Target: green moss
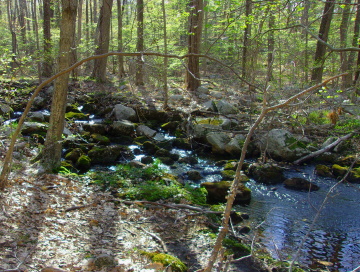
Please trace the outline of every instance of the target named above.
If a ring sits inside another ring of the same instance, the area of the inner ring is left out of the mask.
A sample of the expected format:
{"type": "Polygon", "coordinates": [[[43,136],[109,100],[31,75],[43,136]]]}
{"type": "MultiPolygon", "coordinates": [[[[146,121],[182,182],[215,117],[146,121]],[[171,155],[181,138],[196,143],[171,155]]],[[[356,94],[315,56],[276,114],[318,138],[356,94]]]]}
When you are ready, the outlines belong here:
{"type": "Polygon", "coordinates": [[[103,135],[102,135],[95,133],[93,135],[92,133],[90,137],[93,139],[94,142],[104,145],[109,145],[110,143],[110,142],[109,138],[103,135]]]}
{"type": "Polygon", "coordinates": [[[328,166],[324,165],[319,165],[321,164],[317,165],[316,164],[315,170],[317,175],[325,177],[331,177],[332,175],[331,170],[328,166]]]}
{"type": "Polygon", "coordinates": [[[91,163],[91,159],[86,155],[81,155],[78,159],[76,163],[76,167],[80,170],[82,171],[86,171],[90,169],[91,163]]]}
{"type": "Polygon", "coordinates": [[[242,255],[246,255],[250,253],[251,252],[251,248],[248,246],[237,241],[233,239],[227,238],[226,237],[223,241],[223,245],[231,251],[231,253],[234,253],[242,255]]]}
{"type": "Polygon", "coordinates": [[[235,176],[235,171],[233,170],[223,170],[225,171],[221,171],[221,175],[223,180],[232,180],[235,176]]]}
{"type": "Polygon", "coordinates": [[[224,170],[234,170],[234,172],[237,168],[238,164],[238,162],[234,160],[231,160],[227,162],[224,167],[224,170]]]}
{"type": "Polygon", "coordinates": [[[87,115],[83,113],[73,112],[69,112],[65,114],[65,118],[68,119],[84,120],[88,120],[88,115],[87,115]]]}
{"type": "Polygon", "coordinates": [[[172,271],[180,272],[184,272],[187,271],[187,266],[179,259],[178,258],[168,254],[162,253],[151,252],[141,251],[141,254],[146,256],[150,258],[152,261],[153,262],[157,262],[163,264],[165,267],[170,266],[172,269],[172,271]]]}
{"type": "Polygon", "coordinates": [[[216,119],[208,118],[207,119],[203,119],[196,122],[199,124],[207,124],[217,126],[221,125],[223,122],[224,121],[220,119],[216,119]]]}

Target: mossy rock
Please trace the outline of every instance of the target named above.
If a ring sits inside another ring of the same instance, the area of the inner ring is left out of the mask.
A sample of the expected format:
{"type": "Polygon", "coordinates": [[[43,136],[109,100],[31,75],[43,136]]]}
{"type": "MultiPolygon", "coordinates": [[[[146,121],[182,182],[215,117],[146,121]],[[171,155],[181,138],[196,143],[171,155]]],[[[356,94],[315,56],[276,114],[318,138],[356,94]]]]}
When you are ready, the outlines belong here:
{"type": "Polygon", "coordinates": [[[192,156],[185,156],[187,157],[183,157],[179,158],[179,163],[184,163],[188,164],[193,165],[197,164],[198,162],[197,158],[196,158],[192,156]]]}
{"type": "Polygon", "coordinates": [[[148,141],[148,137],[144,136],[139,136],[135,138],[134,141],[136,144],[141,145],[147,141],[148,141]]]}
{"type": "Polygon", "coordinates": [[[319,187],[315,184],[309,181],[302,178],[292,177],[294,178],[289,178],[284,181],[285,188],[286,187],[290,189],[302,191],[315,191],[319,190],[319,187]]]}
{"type": "Polygon", "coordinates": [[[70,105],[69,103],[66,107],[66,113],[68,112],[81,113],[81,111],[79,110],[77,105],[73,104],[70,105]]]}
{"type": "Polygon", "coordinates": [[[221,170],[221,175],[223,180],[233,180],[235,176],[235,174],[236,174],[234,170],[223,170],[222,172],[221,170]]]}
{"type": "Polygon", "coordinates": [[[176,162],[170,157],[158,157],[159,160],[164,164],[170,166],[174,164],[176,162]]]}
{"type": "Polygon", "coordinates": [[[159,148],[159,147],[154,144],[154,143],[150,141],[145,141],[147,142],[144,142],[142,146],[144,151],[148,154],[150,155],[154,155],[155,153],[159,148]]]}
{"type": "Polygon", "coordinates": [[[91,166],[91,159],[86,155],[81,155],[76,162],[75,167],[76,165],[76,168],[83,172],[85,172],[89,170],[91,166]]]}
{"type": "Polygon", "coordinates": [[[226,238],[223,240],[223,244],[228,250],[227,254],[233,254],[235,258],[240,258],[238,257],[244,256],[250,254],[251,250],[252,249],[248,246],[236,240],[236,238],[226,238]]]}
{"type": "Polygon", "coordinates": [[[90,134],[92,135],[90,136],[92,140],[98,144],[103,145],[109,145],[110,143],[110,139],[106,136],[96,133],[92,133],[94,134],[90,134]]]}
{"type": "Polygon", "coordinates": [[[78,112],[68,112],[65,114],[65,118],[68,119],[83,120],[87,120],[89,119],[87,114],[82,113],[78,112]]]}
{"type": "MultiPolygon", "coordinates": [[[[205,182],[201,184],[201,188],[202,187],[206,189],[208,193],[207,198],[207,202],[210,204],[225,203],[226,201],[226,197],[228,196],[228,192],[231,186],[232,182],[230,181],[221,181],[217,182],[205,182]]],[[[239,184],[236,196],[234,202],[234,204],[247,204],[250,202],[251,198],[251,190],[248,188],[243,184],[239,184]]]]}
{"type": "Polygon", "coordinates": [[[248,171],[249,175],[253,177],[255,181],[260,182],[266,184],[275,184],[283,182],[285,178],[283,174],[283,169],[277,165],[268,163],[263,164],[257,163],[255,163],[250,166],[248,171]]]}
{"type": "Polygon", "coordinates": [[[169,151],[165,149],[161,148],[157,150],[154,155],[157,157],[170,157],[170,151],[169,151]]]}
{"type": "Polygon", "coordinates": [[[98,164],[105,163],[111,163],[115,162],[122,152],[126,151],[127,149],[128,148],[121,146],[117,145],[113,145],[111,146],[101,146],[103,147],[97,146],[92,148],[88,153],[88,154],[93,164],[100,163],[98,164]]]}
{"type": "Polygon", "coordinates": [[[192,150],[192,147],[188,139],[184,138],[175,138],[173,142],[173,146],[178,148],[181,149],[188,150],[192,150]]]}
{"type": "Polygon", "coordinates": [[[178,258],[168,254],[163,253],[149,252],[142,251],[141,254],[146,256],[150,258],[152,262],[155,262],[163,264],[165,267],[170,266],[172,270],[173,271],[180,272],[184,272],[188,269],[186,265],[179,259],[178,258]]]}
{"type": "Polygon", "coordinates": [[[354,167],[360,167],[360,160],[357,160],[356,156],[354,155],[349,155],[345,157],[343,157],[341,158],[336,161],[336,164],[343,166],[350,166],[352,165],[354,161],[356,161],[354,165],[354,167]]]}
{"type": "Polygon", "coordinates": [[[333,177],[333,175],[331,171],[331,168],[325,165],[319,164],[315,166],[315,172],[318,176],[325,177],[333,177]]]}
{"type": "Polygon", "coordinates": [[[226,164],[224,166],[224,170],[231,170],[235,171],[236,170],[238,165],[238,161],[231,161],[233,160],[226,162],[226,164]]]}
{"type": "Polygon", "coordinates": [[[174,132],[175,132],[178,127],[180,123],[179,121],[171,121],[166,123],[165,123],[161,125],[161,128],[165,130],[165,131],[174,132]]]}
{"type": "Polygon", "coordinates": [[[80,148],[77,148],[73,149],[65,155],[65,159],[68,160],[72,161],[74,163],[78,162],[77,161],[80,157],[80,156],[84,154],[83,150],[80,148]]]}
{"type": "MultiPolygon", "coordinates": [[[[332,171],[335,177],[339,179],[341,179],[346,175],[350,168],[345,166],[343,167],[337,164],[334,164],[332,167],[332,171]]],[[[353,168],[348,175],[346,179],[349,182],[356,183],[360,183],[360,167],[356,168],[353,168]]]]}

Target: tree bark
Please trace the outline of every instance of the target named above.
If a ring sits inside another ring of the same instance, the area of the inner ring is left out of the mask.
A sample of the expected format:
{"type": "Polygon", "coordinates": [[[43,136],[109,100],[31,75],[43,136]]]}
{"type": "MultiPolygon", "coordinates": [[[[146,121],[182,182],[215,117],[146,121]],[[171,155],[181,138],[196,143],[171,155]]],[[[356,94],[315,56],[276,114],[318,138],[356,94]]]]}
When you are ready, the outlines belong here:
{"type": "MultiPolygon", "coordinates": [[[[110,29],[110,25],[112,10],[113,0],[103,0],[98,24],[97,39],[96,38],[97,43],[97,47],[95,51],[95,55],[98,55],[106,53],[109,51],[110,29]]],[[[92,75],[93,78],[102,83],[106,82],[106,72],[107,58],[103,58],[95,60],[92,75]]]]}
{"type": "MultiPolygon", "coordinates": [[[[326,49],[326,45],[318,41],[317,44],[314,60],[314,67],[312,71],[312,75],[311,78],[312,82],[316,83],[321,82],[322,79],[325,59],[326,49]]],[[[320,39],[326,42],[327,42],[333,14],[335,4],[334,0],[329,0],[325,2],[325,4],[324,9],[318,35],[320,39]]]]}
{"type": "MultiPolygon", "coordinates": [[[[118,51],[121,52],[123,51],[123,32],[122,30],[123,26],[123,22],[124,4],[125,0],[117,0],[118,26],[118,51]]],[[[118,56],[118,70],[119,78],[123,78],[125,75],[124,61],[124,57],[122,56],[118,56]]]]}
{"type": "MultiPolygon", "coordinates": [[[[350,11],[351,6],[350,5],[352,0],[345,0],[344,5],[340,27],[340,47],[342,48],[346,48],[347,46],[348,29],[351,10],[350,11]]],[[[348,68],[348,52],[344,51],[340,52],[341,72],[347,72],[348,68]]],[[[347,88],[352,85],[351,84],[351,75],[348,74],[342,78],[342,86],[343,88],[347,88]]]]}
{"type": "Polygon", "coordinates": [[[16,64],[17,46],[17,38],[16,33],[14,27],[14,21],[12,11],[11,0],[8,0],[7,3],[7,11],[8,17],[9,29],[11,34],[12,42],[12,60],[10,64],[11,71],[16,68],[16,64]]]}
{"type": "MultiPolygon", "coordinates": [[[[188,54],[200,54],[202,27],[204,10],[203,12],[203,0],[190,0],[188,6],[190,14],[189,17],[188,54]]],[[[200,78],[200,74],[199,57],[197,56],[191,56],[188,58],[188,62],[186,76],[186,80],[187,90],[191,91],[195,91],[201,84],[200,78]]]]}
{"type": "MultiPolygon", "coordinates": [[[[142,0],[137,0],[136,4],[137,14],[137,39],[136,48],[137,52],[143,52],[144,50],[144,1],[142,0]]],[[[144,62],[142,56],[139,56],[137,59],[136,68],[136,72],[135,85],[138,87],[143,87],[144,85],[144,62]]]]}
{"type": "Polygon", "coordinates": [[[275,18],[273,6],[274,6],[274,1],[270,1],[268,9],[269,17],[268,25],[269,29],[268,36],[268,42],[267,47],[268,45],[267,62],[267,81],[272,81],[273,79],[273,71],[272,66],[273,68],[274,57],[275,43],[274,32],[275,31],[271,30],[275,28],[275,18]]]}
{"type": "Polygon", "coordinates": [[[245,5],[245,16],[246,16],[245,20],[246,20],[245,24],[243,40],[242,62],[242,77],[246,80],[250,80],[250,76],[251,74],[249,64],[249,58],[248,53],[250,45],[251,30],[252,24],[250,21],[250,18],[249,18],[252,13],[252,0],[246,0],[245,5]]]}
{"type": "MultiPolygon", "coordinates": [[[[65,122],[64,120],[68,89],[69,73],[67,73],[56,79],[54,87],[54,92],[52,100],[50,120],[43,151],[41,158],[41,163],[46,171],[50,171],[60,166],[62,145],[62,135],[65,122]]],[[[60,32],[59,59],[59,71],[66,69],[71,65],[72,45],[74,44],[76,23],[76,18],[78,2],[77,0],[62,0],[62,15],[60,32]]]]}
{"type": "MultiPolygon", "coordinates": [[[[166,109],[168,108],[168,83],[167,76],[168,62],[168,58],[166,57],[164,58],[163,77],[164,99],[164,103],[163,108],[166,109]]],[[[162,0],[162,9],[163,21],[163,25],[164,53],[166,56],[168,53],[167,32],[167,22],[166,17],[165,0],[162,0]]]]}
{"type": "Polygon", "coordinates": [[[26,5],[26,1],[24,0],[19,0],[19,15],[18,19],[20,28],[21,38],[22,41],[25,46],[26,44],[26,26],[25,17],[26,5]]]}
{"type": "Polygon", "coordinates": [[[43,0],[43,37],[44,57],[42,75],[45,77],[50,77],[53,72],[52,68],[53,64],[51,50],[52,52],[51,31],[51,7],[52,5],[51,0],[43,0]]]}
{"type": "MultiPolygon", "coordinates": [[[[360,49],[360,46],[358,42],[360,29],[360,0],[358,0],[357,5],[356,12],[356,16],[354,24],[354,32],[352,44],[353,47],[359,47],[360,49]]],[[[354,64],[355,54],[355,52],[351,52],[349,56],[349,70],[351,70],[354,64]]],[[[355,85],[358,80],[359,76],[359,60],[356,65],[357,65],[355,72],[354,81],[355,85]]],[[[358,53],[358,61],[360,58],[360,50],[358,53]]]]}

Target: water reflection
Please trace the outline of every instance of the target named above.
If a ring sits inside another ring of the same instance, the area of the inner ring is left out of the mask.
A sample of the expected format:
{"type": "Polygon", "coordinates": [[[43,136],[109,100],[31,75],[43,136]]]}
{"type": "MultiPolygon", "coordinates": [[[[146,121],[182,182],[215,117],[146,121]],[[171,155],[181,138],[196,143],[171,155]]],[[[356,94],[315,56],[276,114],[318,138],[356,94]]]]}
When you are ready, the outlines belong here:
{"type": "MultiPolygon", "coordinates": [[[[258,184],[253,181],[248,182],[247,186],[252,189],[253,199],[248,207],[239,207],[240,210],[250,213],[256,225],[264,219],[261,242],[270,250],[274,258],[289,259],[293,257],[309,227],[316,213],[316,209],[320,206],[331,186],[335,184],[336,180],[316,178],[312,175],[313,167],[309,166],[298,171],[288,171],[287,177],[301,175],[317,183],[321,189],[316,192],[307,193],[289,190],[280,185],[275,190],[269,186],[258,184]]],[[[352,186],[340,184],[331,196],[304,245],[299,258],[300,262],[312,268],[325,268],[321,263],[328,262],[334,265],[327,267],[331,271],[350,271],[360,265],[360,222],[359,218],[360,210],[358,185],[352,186]]]]}

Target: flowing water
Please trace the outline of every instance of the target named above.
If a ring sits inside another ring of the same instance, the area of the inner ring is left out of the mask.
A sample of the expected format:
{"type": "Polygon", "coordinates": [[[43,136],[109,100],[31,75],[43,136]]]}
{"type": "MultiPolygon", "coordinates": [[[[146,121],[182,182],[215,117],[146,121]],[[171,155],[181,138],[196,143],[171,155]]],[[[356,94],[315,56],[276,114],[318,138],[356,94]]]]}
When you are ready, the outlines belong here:
{"type": "Polygon", "coordinates": [[[323,267],[320,263],[325,261],[333,264],[327,268],[331,271],[351,271],[360,265],[360,188],[358,184],[339,184],[330,195],[302,248],[298,249],[302,240],[308,231],[315,216],[330,189],[337,181],[333,179],[316,177],[313,173],[314,166],[307,166],[285,172],[287,177],[303,177],[313,181],[321,187],[319,191],[309,193],[290,190],[280,185],[275,188],[250,181],[246,185],[252,189],[252,200],[249,206],[237,208],[242,211],[249,213],[255,226],[263,222],[260,228],[261,232],[261,241],[270,251],[274,258],[285,260],[293,258],[299,249],[299,261],[312,268],[323,267]]]}

